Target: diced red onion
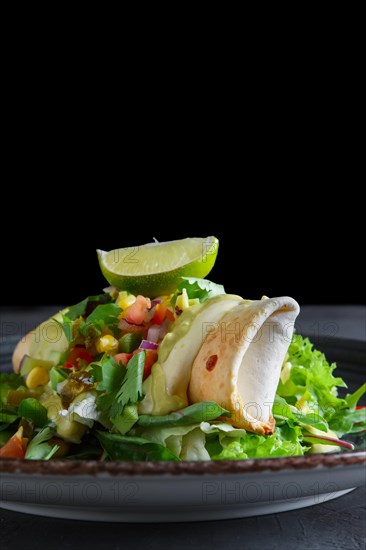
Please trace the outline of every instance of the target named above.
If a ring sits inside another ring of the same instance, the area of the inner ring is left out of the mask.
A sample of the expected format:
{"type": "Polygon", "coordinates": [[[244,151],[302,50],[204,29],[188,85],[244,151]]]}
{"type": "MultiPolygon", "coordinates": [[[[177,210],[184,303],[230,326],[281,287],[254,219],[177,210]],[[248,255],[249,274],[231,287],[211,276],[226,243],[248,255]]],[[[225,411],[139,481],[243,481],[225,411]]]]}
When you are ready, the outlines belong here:
{"type": "Polygon", "coordinates": [[[160,340],[162,340],[168,331],[169,327],[171,321],[166,317],[163,322],[160,326],[159,337],[160,340]]]}
{"type": "Polygon", "coordinates": [[[159,325],[151,325],[148,330],[147,335],[147,340],[152,342],[157,343],[159,339],[161,326],[159,325]]]}
{"type": "Polygon", "coordinates": [[[151,306],[152,307],[153,307],[162,302],[162,299],[154,299],[153,301],[152,299],[151,306]]]}
{"type": "Polygon", "coordinates": [[[146,312],[144,319],[144,323],[149,323],[151,321],[155,314],[155,307],[157,306],[154,306],[146,312]]]}
{"type": "Polygon", "coordinates": [[[139,349],[146,350],[156,350],[158,349],[158,345],[154,342],[148,341],[150,340],[142,340],[141,345],[140,343],[139,349]]]}
{"type": "Polygon", "coordinates": [[[350,450],[354,450],[354,446],[353,444],[346,441],[337,439],[332,437],[320,435],[305,435],[306,439],[310,438],[311,439],[323,440],[329,442],[334,443],[334,445],[340,446],[346,448],[350,450]]]}

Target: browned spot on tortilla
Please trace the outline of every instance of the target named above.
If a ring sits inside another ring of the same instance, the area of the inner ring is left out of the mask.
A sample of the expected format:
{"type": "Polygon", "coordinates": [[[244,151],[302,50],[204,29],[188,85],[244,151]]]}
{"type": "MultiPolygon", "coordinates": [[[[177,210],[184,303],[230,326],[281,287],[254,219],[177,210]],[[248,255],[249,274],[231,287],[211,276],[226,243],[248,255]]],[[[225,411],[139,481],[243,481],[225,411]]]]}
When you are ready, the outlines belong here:
{"type": "Polygon", "coordinates": [[[271,414],[271,416],[266,424],[263,427],[265,436],[266,435],[272,435],[274,431],[276,423],[274,418],[271,414]]]}
{"type": "Polygon", "coordinates": [[[218,359],[218,356],[215,354],[209,357],[206,362],[206,368],[208,371],[212,371],[215,367],[218,359]]]}

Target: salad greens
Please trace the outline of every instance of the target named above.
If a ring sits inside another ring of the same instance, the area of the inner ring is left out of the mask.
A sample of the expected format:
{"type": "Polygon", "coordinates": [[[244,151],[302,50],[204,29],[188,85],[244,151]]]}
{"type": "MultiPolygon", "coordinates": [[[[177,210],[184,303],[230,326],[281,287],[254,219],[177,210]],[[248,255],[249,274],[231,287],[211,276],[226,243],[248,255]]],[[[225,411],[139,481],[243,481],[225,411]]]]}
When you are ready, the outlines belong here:
{"type": "Polygon", "coordinates": [[[36,460],[48,460],[53,457],[59,448],[57,444],[52,445],[49,441],[50,441],[53,435],[52,429],[48,427],[42,430],[36,434],[30,442],[27,448],[25,455],[25,459],[36,460]]]}
{"type": "Polygon", "coordinates": [[[189,299],[198,299],[201,303],[212,297],[217,295],[224,294],[225,292],[223,285],[217,284],[205,279],[201,279],[192,277],[182,277],[182,283],[178,285],[176,293],[173,296],[172,301],[173,305],[175,305],[177,297],[182,293],[183,289],[186,291],[189,299]]]}
{"type": "MultiPolygon", "coordinates": [[[[48,460],[52,458],[118,460],[218,460],[302,455],[306,453],[353,448],[351,444],[340,439],[347,434],[365,435],[366,429],[366,409],[356,407],[366,390],[366,383],[354,393],[338,397],[337,388],[346,388],[345,382],[334,374],[335,364],[330,365],[323,354],[314,348],[309,340],[297,334],[293,336],[282,370],[272,411],[276,424],[273,435],[259,435],[232,426],[229,422],[230,412],[211,400],[184,406],[174,406],[173,396],[168,396],[160,383],[155,385],[155,398],[172,405],[166,415],[143,414],[138,408],[147,387],[145,380],[152,384],[151,369],[157,359],[158,347],[184,306],[189,307],[225,292],[223,287],[207,280],[183,277],[175,293],[152,301],[113,289],[105,294],[89,297],[67,310],[58,321],[67,337],[68,347],[48,372],[49,384],[36,386],[37,372],[32,370],[25,377],[15,374],[0,374],[0,456],[13,456],[14,438],[18,437],[17,455],[27,459],[48,460]]],[[[160,374],[156,369],[155,378],[160,374]]]]}

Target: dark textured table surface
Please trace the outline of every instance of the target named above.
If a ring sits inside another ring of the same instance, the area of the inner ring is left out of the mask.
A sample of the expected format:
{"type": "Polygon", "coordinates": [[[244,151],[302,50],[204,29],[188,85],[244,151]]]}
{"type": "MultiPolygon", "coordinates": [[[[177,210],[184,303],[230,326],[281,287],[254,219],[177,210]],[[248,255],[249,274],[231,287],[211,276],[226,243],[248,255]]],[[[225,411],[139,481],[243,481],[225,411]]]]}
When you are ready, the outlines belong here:
{"type": "MultiPolygon", "coordinates": [[[[25,548],[29,550],[37,549],[68,550],[81,548],[110,550],[129,549],[175,549],[179,550],[244,548],[267,550],[307,549],[311,550],[330,549],[365,549],[366,529],[366,497],[364,489],[359,488],[345,496],[308,508],[265,516],[231,520],[178,524],[109,524],[53,519],[21,514],[0,509],[0,546],[2,550],[25,548]]],[[[366,308],[359,306],[308,306],[303,308],[298,324],[300,331],[315,336],[335,336],[366,341],[366,308]]],[[[53,311],[48,308],[22,311],[2,308],[0,312],[0,320],[2,353],[9,353],[8,348],[15,334],[23,333],[31,329],[53,311]]]]}

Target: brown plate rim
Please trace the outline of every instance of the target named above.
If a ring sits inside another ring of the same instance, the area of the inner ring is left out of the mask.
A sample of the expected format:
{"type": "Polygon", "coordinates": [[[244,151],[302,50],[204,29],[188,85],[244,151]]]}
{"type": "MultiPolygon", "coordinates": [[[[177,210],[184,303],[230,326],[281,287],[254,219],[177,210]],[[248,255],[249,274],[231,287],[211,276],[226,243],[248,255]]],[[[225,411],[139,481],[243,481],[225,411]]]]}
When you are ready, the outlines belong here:
{"type": "Polygon", "coordinates": [[[167,475],[171,476],[188,475],[202,475],[206,474],[213,475],[244,474],[257,472],[291,470],[302,470],[318,468],[351,467],[366,464],[366,450],[340,453],[328,453],[299,456],[265,458],[242,460],[210,461],[194,462],[190,461],[174,462],[104,462],[92,460],[77,461],[57,460],[48,462],[35,460],[27,461],[20,459],[0,459],[0,474],[19,474],[49,476],[93,476],[104,474],[115,476],[146,476],[167,475]]]}

